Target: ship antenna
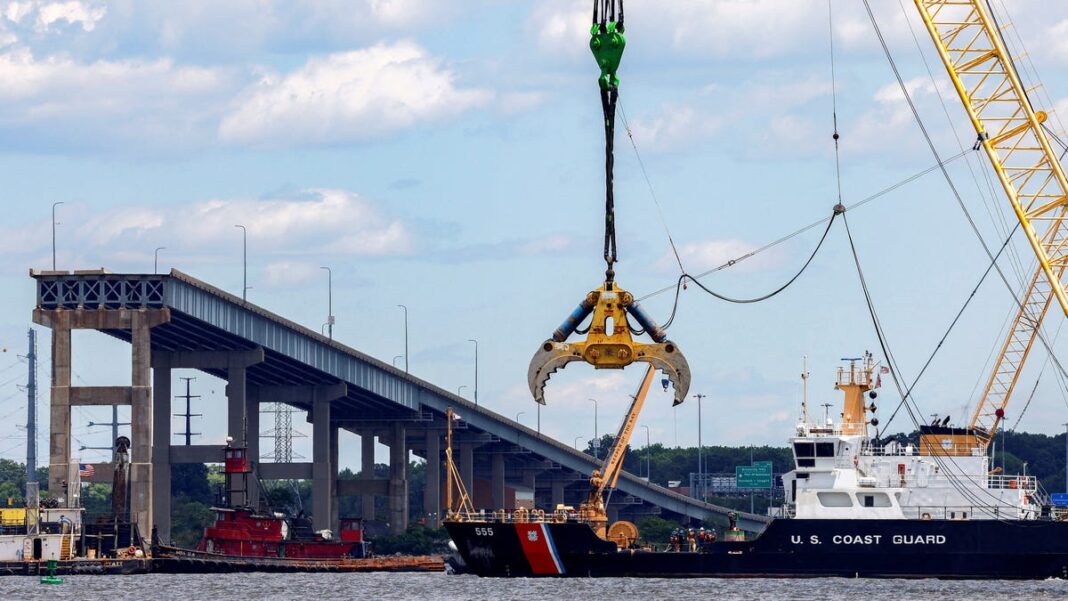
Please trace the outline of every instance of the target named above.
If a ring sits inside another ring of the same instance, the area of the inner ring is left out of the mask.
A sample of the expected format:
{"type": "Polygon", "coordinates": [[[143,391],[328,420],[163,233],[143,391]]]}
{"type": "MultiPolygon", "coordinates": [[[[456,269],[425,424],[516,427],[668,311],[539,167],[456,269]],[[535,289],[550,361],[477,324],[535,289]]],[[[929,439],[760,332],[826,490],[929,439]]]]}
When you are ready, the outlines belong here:
{"type": "Polygon", "coordinates": [[[825,411],[825,416],[824,425],[826,425],[830,422],[829,413],[829,408],[833,405],[830,403],[825,403],[821,405],[824,407],[825,411]]]}
{"type": "Polygon", "coordinates": [[[802,407],[803,423],[808,424],[809,420],[808,409],[807,386],[807,382],[809,374],[807,370],[807,355],[803,355],[803,370],[801,377],[803,385],[803,396],[802,407]]]}

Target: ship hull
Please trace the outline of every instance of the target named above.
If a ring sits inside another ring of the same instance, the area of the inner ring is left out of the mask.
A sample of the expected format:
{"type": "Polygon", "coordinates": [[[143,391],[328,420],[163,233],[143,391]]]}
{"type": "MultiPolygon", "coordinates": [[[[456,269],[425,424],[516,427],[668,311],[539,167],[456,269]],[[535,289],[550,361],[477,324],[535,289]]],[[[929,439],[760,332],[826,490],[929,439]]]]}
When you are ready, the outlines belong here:
{"type": "Polygon", "coordinates": [[[599,539],[587,525],[580,523],[527,524],[453,523],[445,524],[467,571],[483,576],[514,577],[841,577],[991,579],[1029,579],[1068,578],[1068,522],[998,520],[787,520],[774,520],[758,537],[748,541],[717,541],[703,551],[694,553],[633,550],[617,550],[615,545],[599,539]]]}

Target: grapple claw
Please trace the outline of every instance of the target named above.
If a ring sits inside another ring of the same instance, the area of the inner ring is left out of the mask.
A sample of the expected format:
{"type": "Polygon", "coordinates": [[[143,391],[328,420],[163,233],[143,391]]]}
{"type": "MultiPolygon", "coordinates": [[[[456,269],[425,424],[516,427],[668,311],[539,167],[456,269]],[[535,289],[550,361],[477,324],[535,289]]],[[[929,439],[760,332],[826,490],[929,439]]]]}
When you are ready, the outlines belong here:
{"type": "Polygon", "coordinates": [[[674,398],[673,407],[681,404],[687,396],[691,381],[691,373],[686,359],[672,342],[668,341],[664,343],[652,345],[641,345],[637,361],[646,362],[666,375],[670,381],[674,390],[674,398]]]}
{"type": "Polygon", "coordinates": [[[544,395],[545,384],[553,373],[568,363],[582,359],[581,355],[573,354],[570,343],[562,342],[555,342],[547,339],[532,359],[528,368],[528,385],[535,401],[543,405],[545,404],[544,395]]]}
{"type": "Polygon", "coordinates": [[[674,404],[678,405],[685,399],[690,385],[691,375],[686,359],[674,344],[666,339],[663,331],[644,312],[630,293],[610,282],[590,293],[533,356],[528,369],[528,385],[536,402],[544,405],[544,386],[553,373],[573,361],[584,361],[598,369],[621,369],[636,361],[648,363],[665,374],[673,385],[675,392],[674,404]],[[644,331],[656,342],[649,344],[633,341],[627,314],[634,317],[644,331]],[[570,343],[565,341],[589,314],[593,314],[586,341],[570,343]]]}

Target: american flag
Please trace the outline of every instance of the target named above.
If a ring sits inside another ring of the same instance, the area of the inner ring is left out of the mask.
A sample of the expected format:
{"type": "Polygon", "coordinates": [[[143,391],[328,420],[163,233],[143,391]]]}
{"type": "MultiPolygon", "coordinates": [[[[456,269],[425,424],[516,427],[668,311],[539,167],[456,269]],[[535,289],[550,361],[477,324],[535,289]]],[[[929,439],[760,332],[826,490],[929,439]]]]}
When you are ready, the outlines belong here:
{"type": "Polygon", "coordinates": [[[83,478],[90,478],[94,476],[95,470],[94,466],[91,464],[79,463],[79,476],[83,478]]]}

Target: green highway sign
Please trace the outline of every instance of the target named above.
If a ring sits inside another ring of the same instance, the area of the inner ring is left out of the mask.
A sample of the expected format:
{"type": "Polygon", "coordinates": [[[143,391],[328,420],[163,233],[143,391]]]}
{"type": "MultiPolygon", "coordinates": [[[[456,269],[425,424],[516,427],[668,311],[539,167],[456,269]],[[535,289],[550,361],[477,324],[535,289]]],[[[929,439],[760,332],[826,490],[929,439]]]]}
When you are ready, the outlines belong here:
{"type": "Polygon", "coordinates": [[[773,478],[772,466],[771,462],[757,462],[750,466],[736,466],[736,488],[772,488],[773,478]]]}

